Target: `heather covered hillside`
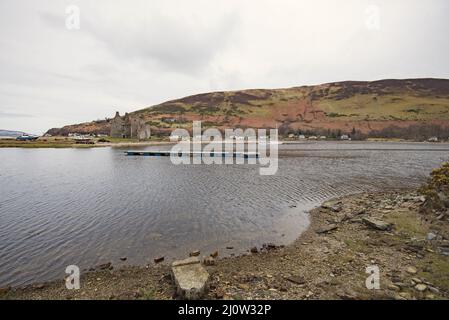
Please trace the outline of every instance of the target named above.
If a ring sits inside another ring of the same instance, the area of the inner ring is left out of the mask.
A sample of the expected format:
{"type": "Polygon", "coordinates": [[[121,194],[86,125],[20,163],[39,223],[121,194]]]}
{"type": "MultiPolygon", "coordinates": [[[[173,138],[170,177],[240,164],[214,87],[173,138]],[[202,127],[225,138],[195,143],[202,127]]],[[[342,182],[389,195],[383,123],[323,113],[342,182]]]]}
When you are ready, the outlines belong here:
{"type": "MultiPolygon", "coordinates": [[[[357,133],[363,135],[395,136],[415,134],[421,130],[424,136],[433,135],[449,135],[446,130],[449,126],[449,79],[407,79],[405,80],[383,80],[370,82],[352,81],[340,82],[311,86],[305,86],[282,89],[257,89],[227,92],[217,92],[200,94],[166,102],[136,111],[132,114],[143,116],[156,133],[167,134],[174,128],[190,128],[193,120],[202,120],[203,127],[234,128],[238,127],[267,128],[279,128],[281,134],[304,132],[313,132],[325,134],[330,132],[357,133]]],[[[52,129],[49,133],[64,134],[71,132],[108,132],[108,120],[101,121],[69,126],[61,129],[52,129]]]]}

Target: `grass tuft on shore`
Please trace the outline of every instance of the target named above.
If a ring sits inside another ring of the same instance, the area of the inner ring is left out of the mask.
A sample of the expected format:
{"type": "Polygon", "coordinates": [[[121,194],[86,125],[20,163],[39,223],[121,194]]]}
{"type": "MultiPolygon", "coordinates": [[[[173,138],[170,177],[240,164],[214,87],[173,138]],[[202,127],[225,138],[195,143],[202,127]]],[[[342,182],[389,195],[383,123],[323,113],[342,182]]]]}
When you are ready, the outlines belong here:
{"type": "Polygon", "coordinates": [[[449,201],[449,162],[445,162],[438,168],[433,170],[427,183],[418,190],[427,197],[427,202],[425,208],[429,210],[444,210],[448,207],[449,201]]]}

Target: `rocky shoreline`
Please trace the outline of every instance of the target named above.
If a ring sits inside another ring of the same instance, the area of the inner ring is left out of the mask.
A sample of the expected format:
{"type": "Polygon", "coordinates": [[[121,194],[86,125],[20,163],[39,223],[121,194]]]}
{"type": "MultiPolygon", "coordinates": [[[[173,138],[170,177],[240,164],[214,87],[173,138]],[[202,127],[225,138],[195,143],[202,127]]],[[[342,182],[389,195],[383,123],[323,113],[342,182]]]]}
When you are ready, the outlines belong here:
{"type": "MultiPolygon", "coordinates": [[[[203,258],[210,276],[210,290],[203,299],[396,299],[400,300],[419,299],[449,299],[449,211],[425,210],[427,199],[411,189],[379,193],[366,193],[348,196],[330,201],[311,211],[311,226],[292,244],[284,247],[268,244],[260,248],[252,248],[246,256],[219,258],[216,252],[203,258]],[[365,282],[368,276],[365,269],[370,266],[378,266],[380,273],[380,290],[367,289],[365,282]]],[[[13,289],[7,288],[0,289],[0,299],[177,299],[176,289],[170,275],[170,266],[162,263],[141,267],[126,267],[116,270],[108,263],[81,275],[81,290],[67,290],[62,280],[13,289]]]]}

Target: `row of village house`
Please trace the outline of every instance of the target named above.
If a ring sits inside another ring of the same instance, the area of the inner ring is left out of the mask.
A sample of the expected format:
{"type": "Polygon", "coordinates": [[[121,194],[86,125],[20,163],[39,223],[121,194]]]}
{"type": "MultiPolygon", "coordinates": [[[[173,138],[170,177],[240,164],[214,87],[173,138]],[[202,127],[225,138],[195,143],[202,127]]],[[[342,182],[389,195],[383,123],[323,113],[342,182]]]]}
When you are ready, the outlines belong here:
{"type": "MultiPolygon", "coordinates": [[[[325,140],[328,138],[325,136],[310,136],[290,134],[288,136],[289,139],[310,140],[325,140]]],[[[81,139],[98,137],[99,138],[109,136],[105,134],[86,134],[72,133],[68,133],[68,137],[81,139]]],[[[351,136],[344,134],[340,136],[340,140],[345,141],[351,141],[351,136]]],[[[185,137],[173,135],[172,138],[185,141],[190,139],[189,137],[185,137]]],[[[236,140],[245,140],[245,137],[241,136],[230,136],[229,139],[231,140],[235,139],[236,140]]],[[[429,142],[437,142],[439,141],[438,137],[432,137],[427,140],[429,142]]],[[[194,138],[200,139],[203,137],[199,135],[194,138]]],[[[47,134],[44,136],[52,136],[47,134]]]]}

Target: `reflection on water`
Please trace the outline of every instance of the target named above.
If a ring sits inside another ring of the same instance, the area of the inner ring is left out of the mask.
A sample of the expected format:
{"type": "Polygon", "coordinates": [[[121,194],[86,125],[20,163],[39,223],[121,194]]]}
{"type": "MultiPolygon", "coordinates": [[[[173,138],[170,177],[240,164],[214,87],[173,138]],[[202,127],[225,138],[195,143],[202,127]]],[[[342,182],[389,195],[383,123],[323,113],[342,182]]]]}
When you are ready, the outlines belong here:
{"type": "Polygon", "coordinates": [[[151,262],[155,256],[163,255],[167,258],[184,257],[190,250],[199,249],[205,253],[218,249],[221,254],[240,253],[252,246],[267,242],[290,243],[308,226],[307,210],[327,199],[344,194],[395,187],[418,186],[432,169],[448,158],[449,144],[335,143],[328,142],[280,146],[279,170],[275,176],[259,176],[259,167],[252,165],[172,165],[169,158],[126,157],[121,149],[108,148],[96,149],[0,149],[0,285],[20,285],[32,282],[61,278],[67,265],[74,264],[83,268],[109,261],[118,266],[120,257],[129,257],[126,263],[139,265],[151,262]],[[227,250],[226,246],[233,246],[235,250],[227,250]]]}

